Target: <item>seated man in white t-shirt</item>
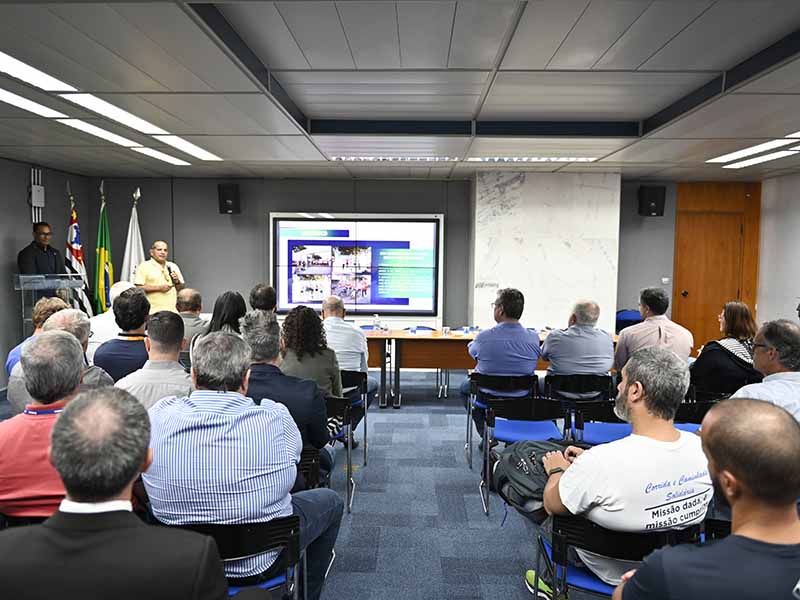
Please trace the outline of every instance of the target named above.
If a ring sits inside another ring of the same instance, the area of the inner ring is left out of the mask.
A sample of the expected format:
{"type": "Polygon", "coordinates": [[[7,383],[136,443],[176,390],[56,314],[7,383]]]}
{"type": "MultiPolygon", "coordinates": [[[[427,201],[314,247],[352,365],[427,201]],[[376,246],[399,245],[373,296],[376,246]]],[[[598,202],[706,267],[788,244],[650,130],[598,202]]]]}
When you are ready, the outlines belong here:
{"type": "MultiPolygon", "coordinates": [[[[542,460],[549,477],[544,493],[545,508],[550,515],[580,515],[608,529],[620,531],[643,532],[684,528],[703,521],[713,490],[699,436],[675,429],[673,420],[689,386],[688,363],[666,348],[651,347],[634,352],[623,369],[614,413],[632,424],[632,434],[623,439],[586,450],[570,447],[563,453],[550,451],[542,460]]],[[[579,559],[601,579],[611,585],[617,585],[625,572],[638,566],[639,562],[621,561],[578,550],[579,559]]],[[[530,570],[525,581],[531,589],[533,578],[530,570]]]]}
{"type": "MultiPolygon", "coordinates": [[[[341,298],[337,296],[329,296],[323,302],[322,307],[323,325],[325,330],[327,345],[335,352],[339,366],[341,370],[368,372],[368,349],[366,337],[363,331],[357,325],[343,321],[346,313],[344,304],[341,298]]],[[[368,403],[370,402],[378,387],[377,379],[368,376],[368,403]]]]}

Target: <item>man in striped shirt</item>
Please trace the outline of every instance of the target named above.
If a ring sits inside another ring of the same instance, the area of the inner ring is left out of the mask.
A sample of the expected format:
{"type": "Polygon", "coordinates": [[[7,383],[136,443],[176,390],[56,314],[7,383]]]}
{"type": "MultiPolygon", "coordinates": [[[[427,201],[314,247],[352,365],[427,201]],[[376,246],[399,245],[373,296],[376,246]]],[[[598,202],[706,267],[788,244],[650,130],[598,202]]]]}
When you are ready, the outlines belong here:
{"type": "MultiPolygon", "coordinates": [[[[232,333],[216,332],[200,338],[194,349],[192,376],[195,391],[188,397],[163,399],[149,410],[152,427],[153,463],[143,478],[155,517],[161,522],[172,525],[205,523],[230,524],[261,522],[294,514],[301,518],[300,542],[307,554],[307,597],[312,600],[319,598],[343,513],[343,502],[337,493],[329,489],[316,489],[290,494],[296,475],[302,444],[300,433],[286,407],[264,398],[259,407],[247,395],[251,350],[245,341],[232,333]]],[[[225,570],[231,584],[252,584],[276,576],[272,568],[278,554],[274,551],[239,560],[226,561],[225,570]]]]}

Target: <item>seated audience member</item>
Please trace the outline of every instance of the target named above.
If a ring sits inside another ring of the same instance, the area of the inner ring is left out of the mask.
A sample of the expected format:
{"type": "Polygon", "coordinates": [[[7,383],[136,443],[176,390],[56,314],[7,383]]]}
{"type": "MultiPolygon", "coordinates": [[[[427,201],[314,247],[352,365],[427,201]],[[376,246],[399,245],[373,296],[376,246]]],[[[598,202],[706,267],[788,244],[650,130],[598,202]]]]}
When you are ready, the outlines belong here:
{"type": "Polygon", "coordinates": [[[25,384],[32,401],[21,414],[0,423],[0,513],[8,516],[27,517],[49,516],[55,512],[64,496],[63,484],[50,463],[48,452],[53,425],[67,403],[78,394],[84,363],[83,349],[75,337],[64,331],[47,331],[29,340],[23,347],[21,362],[26,374],[25,384]]]}
{"type": "Polygon", "coordinates": [[[614,353],[613,338],[609,333],[596,327],[600,312],[599,304],[591,301],[583,301],[576,304],[569,319],[567,329],[551,331],[544,340],[542,347],[542,358],[549,361],[548,375],[571,375],[575,374],[598,375],[607,375],[613,364],[614,353]]]}
{"type": "Polygon", "coordinates": [[[5,363],[6,375],[9,376],[14,367],[19,361],[23,344],[30,339],[41,333],[44,322],[54,313],[70,307],[64,301],[57,297],[46,297],[37,301],[32,312],[32,320],[34,328],[33,335],[16,346],[9,352],[5,363]]]}
{"type": "Polygon", "coordinates": [[[207,333],[209,322],[200,316],[202,311],[202,298],[200,294],[197,290],[189,288],[184,288],[177,294],[176,307],[179,314],[183,321],[185,332],[184,336],[189,342],[193,339],[195,335],[207,333]]]}
{"type": "Polygon", "coordinates": [[[275,289],[273,287],[263,283],[259,283],[252,288],[249,297],[250,304],[253,310],[254,309],[274,312],[277,304],[277,297],[275,289]]]}
{"type": "Polygon", "coordinates": [[[190,352],[193,352],[194,344],[205,335],[216,332],[227,332],[240,335],[240,321],[247,311],[245,302],[243,298],[238,292],[230,291],[226,291],[217,298],[214,305],[211,322],[210,320],[207,332],[196,335],[190,339],[190,352]]]}
{"type": "Polygon", "coordinates": [[[97,350],[94,357],[94,364],[103,368],[116,381],[141,368],[148,359],[147,350],[144,343],[145,337],[145,326],[150,310],[150,304],[144,291],[139,288],[132,288],[121,293],[112,306],[116,322],[121,331],[116,338],[103,343],[97,350]]]}
{"type": "MultiPolygon", "coordinates": [[[[188,397],[163,399],[149,410],[152,427],[152,446],[155,457],[150,469],[142,475],[154,516],[163,523],[174,525],[193,523],[237,523],[260,522],[294,514],[301,518],[300,540],[307,553],[308,598],[316,600],[320,595],[343,513],[343,502],[336,492],[325,487],[289,494],[295,481],[302,443],[300,434],[286,406],[263,398],[259,407],[247,395],[252,350],[242,338],[229,332],[214,332],[200,338],[195,349],[191,372],[195,389],[188,397]]],[[[275,551],[237,560],[225,561],[226,574],[232,584],[267,580],[275,575],[275,551]]]]}
{"type": "Polygon", "coordinates": [[[112,285],[109,291],[109,302],[112,307],[112,309],[100,314],[90,317],[92,335],[87,350],[87,357],[90,363],[93,364],[94,354],[99,347],[104,343],[117,337],[121,331],[116,322],[113,310],[113,303],[119,296],[122,292],[135,287],[131,282],[123,281],[118,281],[112,285]]]}
{"type": "MultiPolygon", "coordinates": [[[[362,330],[357,326],[344,320],[346,312],[343,301],[337,296],[329,296],[322,304],[323,325],[325,330],[327,344],[335,353],[341,370],[368,372],[368,363],[369,355],[366,336],[362,330]]],[[[367,377],[368,405],[379,386],[377,380],[372,377],[367,377]]]]}
{"type": "Polygon", "coordinates": [[[639,309],[644,322],[623,329],[619,334],[615,352],[614,366],[619,372],[631,355],[639,349],[653,347],[666,347],[682,358],[688,359],[692,349],[694,342],[691,332],[680,325],[670,320],[665,314],[669,306],[669,300],[665,291],[660,288],[645,288],[640,295],[639,309]]]}
{"type": "Polygon", "coordinates": [[[117,600],[174,600],[180,598],[198,600],[222,600],[227,598],[227,585],[217,547],[212,538],[187,531],[147,525],[132,513],[131,496],[134,482],[153,458],[149,450],[150,426],[145,408],[125,391],[109,387],[84,393],[68,404],[53,426],[50,457],[66,489],[66,497],[55,514],[41,525],[13,528],[0,533],[0,577],[4,597],[31,600],[110,598],[117,600]]]}
{"type": "Polygon", "coordinates": [[[732,397],[748,398],[767,401],[782,407],[800,421],[800,326],[791,321],[782,319],[765,323],[757,333],[753,345],[753,355],[754,367],[765,376],[762,383],[746,385],[734,393],[732,397]]]}
{"type": "Polygon", "coordinates": [[[148,409],[162,398],[170,396],[188,396],[192,389],[191,377],[178,361],[179,354],[185,343],[183,320],[179,315],[171,311],[160,311],[150,315],[147,324],[147,336],[144,341],[149,358],[141,369],[130,374],[117,381],[115,386],[129,392],[143,404],[148,409]]]}
{"type": "MultiPolygon", "coordinates": [[[[481,331],[468,346],[469,354],[477,361],[476,372],[491,375],[533,375],[541,352],[538,333],[522,326],[519,321],[524,310],[524,296],[520,291],[512,288],[498,290],[496,301],[492,303],[494,319],[497,325],[487,330],[481,331]]],[[[482,411],[473,411],[473,420],[479,434],[483,435],[485,416],[482,411]]],[[[465,408],[469,402],[470,382],[468,378],[462,384],[460,390],[464,398],[465,408]]]]}
{"type": "MultiPolygon", "coordinates": [[[[703,521],[713,493],[699,435],[678,430],[673,425],[674,416],[686,393],[689,383],[688,363],[666,348],[646,348],[633,353],[623,370],[615,406],[616,415],[632,424],[632,434],[624,439],[595,446],[588,451],[571,446],[564,452],[548,452],[542,460],[549,477],[544,492],[544,508],[552,515],[580,515],[608,529],[619,531],[642,532],[687,527],[703,521]],[[656,507],[669,506],[662,519],[656,507]],[[674,498],[692,498],[689,502],[671,503],[674,498]],[[679,523],[676,528],[667,523],[679,523]]],[[[639,563],[612,559],[578,549],[580,560],[601,579],[612,586],[618,584],[622,575],[639,563]]],[[[532,587],[533,577],[530,570],[525,582],[532,587]]]]}
{"type": "MultiPolygon", "coordinates": [[[[47,319],[42,327],[43,332],[60,330],[69,333],[75,337],[85,352],[90,334],[90,321],[86,314],[76,309],[64,309],[57,312],[47,319]]],[[[21,413],[28,404],[32,403],[33,399],[27,391],[25,374],[23,365],[19,362],[14,368],[8,382],[7,396],[13,414],[21,413]]],[[[114,381],[101,367],[95,366],[84,366],[80,390],[85,391],[97,387],[112,386],[114,381]]]]}
{"type": "Polygon", "coordinates": [[[328,475],[332,467],[332,457],[327,448],[330,437],[327,425],[327,414],[325,397],[315,382],[286,375],[280,370],[281,358],[281,331],[274,312],[254,310],[247,313],[241,322],[242,337],[251,347],[251,359],[248,395],[258,405],[265,398],[286,406],[299,430],[304,445],[310,445],[320,450],[320,469],[328,475]]]}
{"type": "Polygon", "coordinates": [[[710,341],[703,347],[698,359],[690,366],[691,380],[699,399],[703,399],[703,393],[730,395],[741,387],[751,383],[760,383],[763,377],[753,366],[753,341],[757,328],[748,306],[743,302],[733,301],[725,304],[719,316],[720,332],[725,336],[718,341],[710,341]]]}
{"type": "Polygon", "coordinates": [[[336,354],[327,344],[325,329],[321,319],[314,310],[306,306],[299,306],[292,309],[287,315],[283,323],[282,335],[283,343],[283,361],[281,365],[282,372],[291,376],[315,381],[325,395],[342,396],[342,390],[340,369],[336,354]]]}
{"type": "Polygon", "coordinates": [[[698,547],[690,544],[661,549],[650,555],[626,583],[620,585],[614,593],[614,600],[704,600],[714,598],[734,600],[790,599],[800,577],[800,523],[797,510],[797,500],[800,495],[800,426],[786,411],[762,401],[746,399],[731,399],[719,403],[704,417],[702,439],[715,492],[715,501],[730,505],[732,512],[732,534],[724,539],[698,547]]]}

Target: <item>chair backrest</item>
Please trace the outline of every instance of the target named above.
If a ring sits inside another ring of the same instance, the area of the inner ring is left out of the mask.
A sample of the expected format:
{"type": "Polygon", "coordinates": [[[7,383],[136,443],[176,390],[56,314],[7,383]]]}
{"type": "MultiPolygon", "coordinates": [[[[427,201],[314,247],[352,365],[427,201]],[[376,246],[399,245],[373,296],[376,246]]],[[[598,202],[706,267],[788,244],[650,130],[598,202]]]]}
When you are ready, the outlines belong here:
{"type": "Polygon", "coordinates": [[[187,350],[179,352],[179,362],[188,372],[191,368],[191,359],[190,352],[187,350]]]}
{"type": "Polygon", "coordinates": [[[472,372],[469,377],[471,382],[471,392],[477,395],[478,389],[491,390],[496,393],[481,392],[481,398],[487,398],[491,397],[500,398],[505,398],[504,394],[512,393],[527,392],[530,397],[534,398],[538,396],[538,378],[535,374],[529,375],[491,375],[472,372]]]}
{"type": "Polygon", "coordinates": [[[700,524],[680,530],[676,529],[656,532],[622,532],[606,529],[582,517],[570,516],[553,516],[553,551],[554,561],[561,565],[566,564],[566,548],[570,546],[619,560],[640,561],[653,551],[664,546],[685,543],[696,543],[700,541],[702,528],[700,524]],[[555,555],[563,550],[564,556],[555,555]]]}
{"type": "Polygon", "coordinates": [[[716,540],[724,538],[731,534],[731,521],[729,521],[718,519],[705,519],[707,520],[703,523],[706,541],[712,540],[716,540]]]}
{"type": "Polygon", "coordinates": [[[545,395],[550,398],[566,398],[562,394],[584,394],[597,393],[602,399],[609,400],[613,395],[613,378],[609,375],[579,374],[572,374],[570,375],[547,375],[545,378],[545,395]]]}
{"type": "Polygon", "coordinates": [[[361,371],[341,370],[340,373],[342,385],[343,388],[348,388],[355,387],[359,389],[359,393],[362,394],[366,393],[367,389],[367,373],[361,371]]]}
{"type": "Polygon", "coordinates": [[[713,406],[717,404],[717,401],[704,401],[684,402],[678,408],[676,412],[675,421],[682,423],[701,423],[706,414],[713,406]]]}
{"type": "Polygon", "coordinates": [[[33,525],[40,524],[50,517],[16,517],[0,514],[0,530],[13,527],[33,525]]]}
{"type": "Polygon", "coordinates": [[[307,488],[312,489],[318,487],[320,482],[320,451],[316,448],[310,445],[304,445],[301,452],[300,462],[298,465],[298,471],[303,475],[307,488]]]}
{"type": "Polygon", "coordinates": [[[300,554],[300,546],[299,542],[300,524],[299,516],[292,515],[285,517],[279,517],[266,522],[237,524],[233,525],[205,524],[193,524],[181,525],[176,527],[192,531],[212,537],[216,542],[222,561],[238,560],[274,550],[285,549],[285,558],[287,567],[298,563],[300,554]]]}
{"type": "Polygon", "coordinates": [[[351,425],[363,415],[363,408],[358,406],[353,406],[351,399],[328,395],[326,399],[327,417],[330,418],[334,417],[340,419],[345,426],[351,425]]]}

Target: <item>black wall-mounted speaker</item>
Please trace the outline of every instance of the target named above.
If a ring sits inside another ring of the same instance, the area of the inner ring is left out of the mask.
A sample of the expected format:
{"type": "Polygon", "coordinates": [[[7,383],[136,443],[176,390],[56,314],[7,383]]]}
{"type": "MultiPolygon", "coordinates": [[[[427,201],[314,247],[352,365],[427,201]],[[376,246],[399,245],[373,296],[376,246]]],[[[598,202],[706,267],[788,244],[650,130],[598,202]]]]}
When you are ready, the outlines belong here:
{"type": "Polygon", "coordinates": [[[640,186],[638,189],[638,214],[641,216],[664,216],[666,188],[665,186],[640,186]]]}
{"type": "Polygon", "coordinates": [[[219,210],[220,214],[241,214],[241,209],[238,184],[218,184],[218,192],[219,210]]]}

